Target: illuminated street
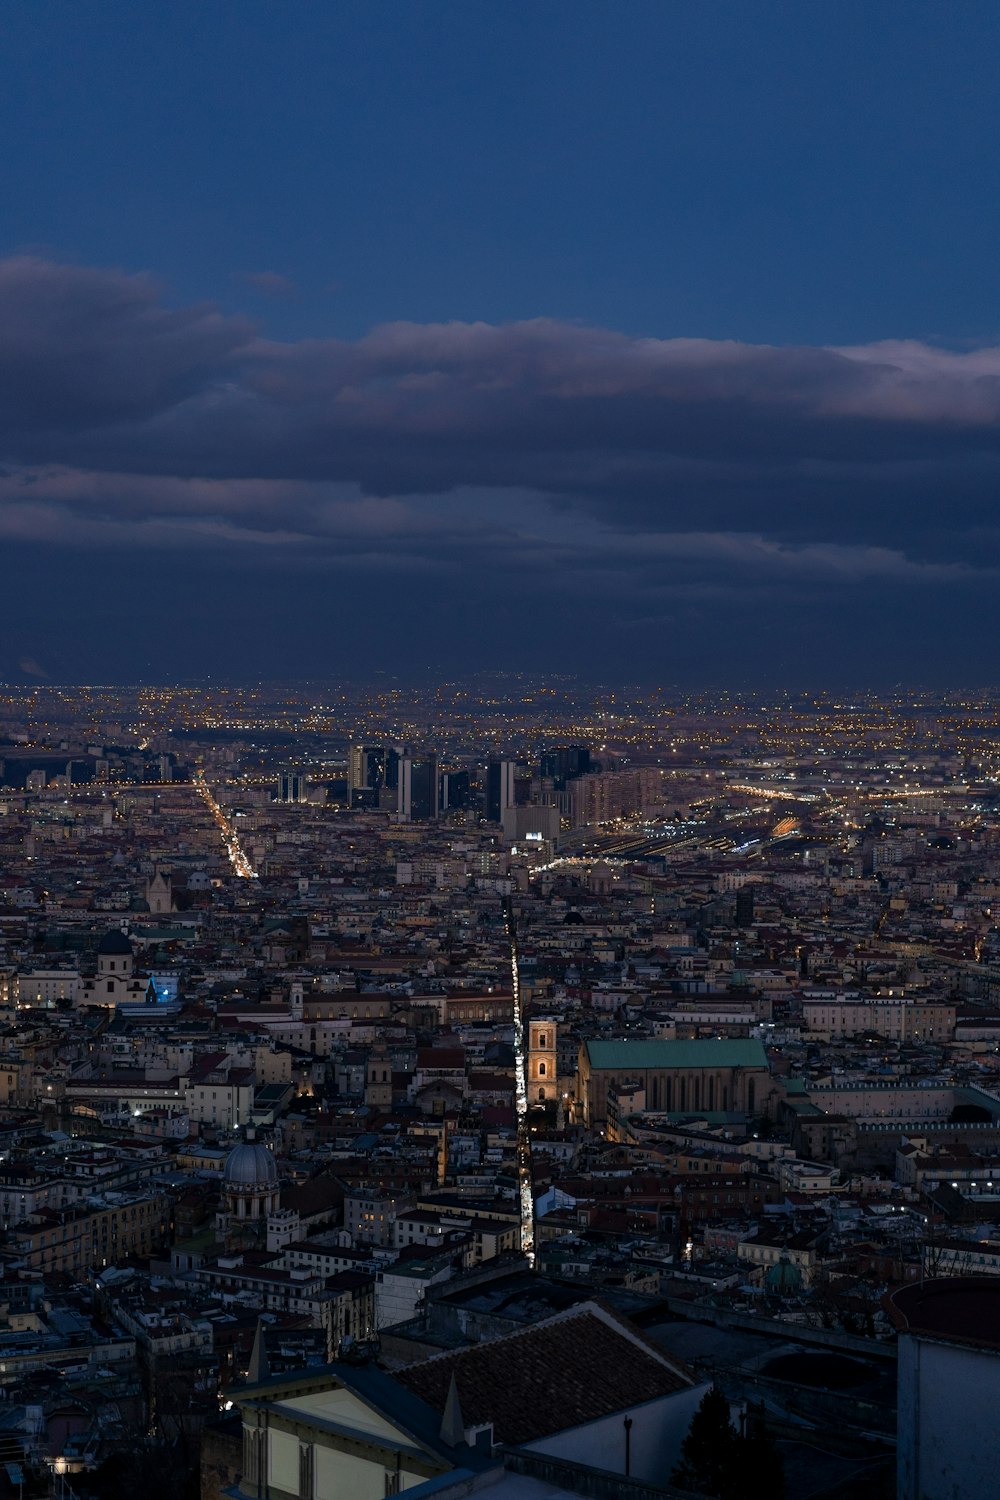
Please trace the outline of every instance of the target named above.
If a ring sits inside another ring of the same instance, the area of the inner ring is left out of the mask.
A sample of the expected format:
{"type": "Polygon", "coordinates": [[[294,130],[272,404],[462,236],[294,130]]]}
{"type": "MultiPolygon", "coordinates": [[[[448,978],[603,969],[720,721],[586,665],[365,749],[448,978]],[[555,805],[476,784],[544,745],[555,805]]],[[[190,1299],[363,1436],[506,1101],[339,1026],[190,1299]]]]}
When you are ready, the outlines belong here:
{"type": "Polygon", "coordinates": [[[234,827],[228,819],[206,783],[203,772],[199,769],[194,778],[194,784],[205,802],[215,821],[226,846],[228,855],[234,871],[241,878],[257,879],[257,872],[253,869],[240,844],[234,827]]]}
{"type": "Polygon", "coordinates": [[[514,1009],[515,1107],[517,1123],[517,1165],[521,1228],[521,1248],[534,1264],[534,1199],[526,1077],[525,1037],[524,1020],[521,1004],[516,932],[511,908],[509,904],[505,908],[505,926],[509,942],[514,1009]]]}

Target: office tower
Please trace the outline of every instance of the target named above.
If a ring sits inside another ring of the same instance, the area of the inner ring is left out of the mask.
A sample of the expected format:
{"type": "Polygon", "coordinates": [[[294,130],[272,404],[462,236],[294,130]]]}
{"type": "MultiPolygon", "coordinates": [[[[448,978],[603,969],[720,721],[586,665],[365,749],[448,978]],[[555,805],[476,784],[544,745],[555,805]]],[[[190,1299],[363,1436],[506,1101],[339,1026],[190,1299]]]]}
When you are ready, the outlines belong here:
{"type": "Polygon", "coordinates": [[[439,804],[442,811],[467,807],[470,795],[470,779],[468,771],[451,769],[442,773],[440,779],[440,793],[439,804]]]}
{"type": "Polygon", "coordinates": [[[518,767],[516,762],[491,757],[487,765],[485,815],[488,822],[500,823],[505,809],[516,804],[516,782],[518,767]]]}
{"type": "Polygon", "coordinates": [[[403,819],[415,821],[433,819],[438,816],[439,802],[438,759],[436,755],[425,756],[418,759],[407,755],[402,757],[399,763],[397,799],[397,810],[403,819]]]}
{"type": "Polygon", "coordinates": [[[527,805],[533,799],[533,778],[527,774],[524,766],[519,766],[513,781],[513,794],[511,800],[507,802],[507,807],[527,805]]]}
{"type": "Polygon", "coordinates": [[[391,745],[386,747],[385,754],[385,776],[384,780],[386,789],[390,791],[397,791],[398,786],[400,762],[405,752],[404,747],[391,745]]]}
{"type": "Polygon", "coordinates": [[[368,786],[368,758],[378,747],[359,745],[352,745],[349,750],[348,771],[348,784],[351,794],[368,786]]]}
{"type": "Polygon", "coordinates": [[[589,773],[591,769],[590,753],[589,746],[571,746],[555,747],[541,755],[539,765],[540,776],[552,778],[556,789],[562,790],[567,782],[589,773]]]}
{"type": "Polygon", "coordinates": [[[382,745],[353,745],[350,751],[349,774],[349,783],[352,794],[357,791],[371,791],[377,794],[385,782],[386,747],[382,745]]]}
{"type": "Polygon", "coordinates": [[[384,744],[369,745],[355,744],[350,749],[348,773],[348,788],[352,807],[396,806],[400,764],[403,753],[402,747],[384,744]]]}
{"type": "Polygon", "coordinates": [[[304,772],[291,770],[281,772],[279,781],[278,800],[284,803],[298,803],[306,801],[305,780],[304,772]]]}
{"type": "Polygon", "coordinates": [[[350,750],[349,771],[349,786],[351,807],[378,807],[381,791],[386,784],[386,766],[388,751],[385,745],[353,745],[350,750]]]}

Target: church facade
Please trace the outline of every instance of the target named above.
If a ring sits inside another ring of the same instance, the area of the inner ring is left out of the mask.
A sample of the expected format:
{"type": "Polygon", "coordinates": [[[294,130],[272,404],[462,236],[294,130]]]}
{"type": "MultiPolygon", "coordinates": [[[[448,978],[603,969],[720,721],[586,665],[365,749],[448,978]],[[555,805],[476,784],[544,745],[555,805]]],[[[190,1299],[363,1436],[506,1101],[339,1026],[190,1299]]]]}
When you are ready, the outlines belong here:
{"type": "Polygon", "coordinates": [[[767,1115],[777,1091],[771,1080],[765,1048],[757,1039],[582,1041],[578,1065],[578,1101],[587,1127],[601,1127],[607,1123],[607,1089],[635,1082],[644,1090],[646,1111],[689,1114],[708,1113],[767,1115]]]}
{"type": "Polygon", "coordinates": [[[114,1007],[124,1004],[134,1005],[146,1002],[156,1004],[155,987],[149,995],[149,981],[136,975],[133,945],[126,933],[112,928],[101,940],[97,949],[97,972],[95,977],[86,979],[79,987],[77,1003],[81,1006],[96,1005],[114,1007]]]}

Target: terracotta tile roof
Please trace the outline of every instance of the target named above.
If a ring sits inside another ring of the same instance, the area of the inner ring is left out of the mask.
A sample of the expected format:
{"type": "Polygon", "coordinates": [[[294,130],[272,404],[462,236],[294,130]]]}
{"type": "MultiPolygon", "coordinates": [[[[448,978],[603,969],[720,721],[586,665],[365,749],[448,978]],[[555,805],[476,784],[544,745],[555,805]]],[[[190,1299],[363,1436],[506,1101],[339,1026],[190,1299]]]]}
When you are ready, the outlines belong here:
{"type": "Polygon", "coordinates": [[[687,1374],[666,1361],[638,1335],[624,1329],[612,1315],[588,1306],[513,1335],[435,1357],[395,1372],[396,1379],[442,1414],[454,1371],[464,1423],[472,1426],[492,1422],[497,1441],[521,1445],[685,1389],[693,1383],[687,1374]]]}
{"type": "Polygon", "coordinates": [[[418,1049],[416,1064],[417,1070],[436,1069],[458,1071],[465,1070],[465,1052],[463,1047],[423,1047],[418,1049]]]}
{"type": "Polygon", "coordinates": [[[512,1074],[479,1071],[469,1073],[469,1086],[472,1091],[501,1091],[513,1094],[514,1088],[514,1079],[512,1074]]]}
{"type": "Polygon", "coordinates": [[[321,1175],[299,1184],[282,1189],[281,1196],[281,1204],[283,1208],[293,1209],[306,1217],[336,1208],[342,1204],[345,1196],[343,1185],[330,1176],[321,1175]]]}

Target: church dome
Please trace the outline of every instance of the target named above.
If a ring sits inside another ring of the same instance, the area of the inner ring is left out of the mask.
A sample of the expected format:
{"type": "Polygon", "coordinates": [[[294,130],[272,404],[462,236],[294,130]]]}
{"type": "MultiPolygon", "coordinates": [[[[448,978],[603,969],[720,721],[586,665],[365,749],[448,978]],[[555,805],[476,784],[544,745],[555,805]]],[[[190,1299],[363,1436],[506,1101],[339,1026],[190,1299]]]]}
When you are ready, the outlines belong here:
{"type": "Polygon", "coordinates": [[[765,1277],[767,1289],[781,1295],[793,1295],[802,1289],[802,1274],[800,1269],[789,1260],[787,1254],[783,1253],[779,1261],[768,1268],[765,1277]]]}
{"type": "Polygon", "coordinates": [[[268,1147],[260,1143],[242,1142],[229,1153],[224,1170],[224,1184],[233,1187],[267,1187],[275,1185],[278,1180],[278,1171],[274,1156],[268,1147]]]}
{"type": "Polygon", "coordinates": [[[107,957],[114,956],[131,957],[133,953],[132,942],[124,932],[113,928],[101,938],[97,948],[97,955],[107,957]]]}

